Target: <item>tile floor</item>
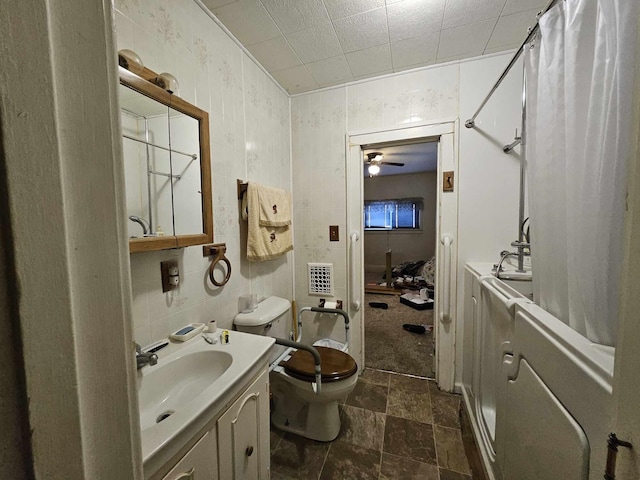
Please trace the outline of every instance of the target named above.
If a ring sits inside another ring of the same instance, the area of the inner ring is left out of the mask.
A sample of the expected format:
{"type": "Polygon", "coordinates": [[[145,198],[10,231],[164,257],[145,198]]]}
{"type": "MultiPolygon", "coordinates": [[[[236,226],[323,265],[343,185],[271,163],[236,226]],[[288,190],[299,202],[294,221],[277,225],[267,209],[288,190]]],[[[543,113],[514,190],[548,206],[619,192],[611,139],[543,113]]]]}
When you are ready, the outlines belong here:
{"type": "Polygon", "coordinates": [[[271,428],[271,480],[326,479],[376,479],[472,480],[472,471],[464,449],[459,417],[460,396],[440,392],[433,381],[366,369],[341,409],[342,429],[337,439],[330,443],[320,443],[271,428]]]}

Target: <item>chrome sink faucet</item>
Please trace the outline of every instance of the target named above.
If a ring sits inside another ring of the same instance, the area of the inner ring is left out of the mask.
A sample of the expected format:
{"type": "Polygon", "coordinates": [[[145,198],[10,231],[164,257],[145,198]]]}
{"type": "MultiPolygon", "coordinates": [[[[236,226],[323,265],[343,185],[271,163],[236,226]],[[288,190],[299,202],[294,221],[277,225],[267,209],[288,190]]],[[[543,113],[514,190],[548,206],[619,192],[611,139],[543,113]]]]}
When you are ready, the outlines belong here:
{"type": "Polygon", "coordinates": [[[141,369],[144,365],[156,365],[158,361],[158,356],[154,353],[146,352],[142,352],[141,346],[135,342],[136,356],[136,361],[137,369],[141,369]]]}

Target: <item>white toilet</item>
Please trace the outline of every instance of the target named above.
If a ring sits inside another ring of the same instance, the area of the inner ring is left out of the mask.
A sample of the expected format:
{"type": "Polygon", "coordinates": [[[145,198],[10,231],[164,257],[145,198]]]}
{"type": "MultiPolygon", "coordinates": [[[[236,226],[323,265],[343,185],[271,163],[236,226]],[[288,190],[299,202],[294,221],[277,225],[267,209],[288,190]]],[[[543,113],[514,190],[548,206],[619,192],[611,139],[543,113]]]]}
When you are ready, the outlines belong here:
{"type": "MultiPolygon", "coordinates": [[[[274,344],[270,360],[270,386],[273,397],[271,417],[272,424],[279,429],[319,441],[332,441],[338,436],[340,429],[340,421],[338,402],[347,396],[356,385],[358,368],[354,359],[346,353],[332,348],[316,346],[321,358],[321,392],[316,394],[313,387],[315,380],[314,362],[311,353],[274,344]]],[[[251,313],[240,313],[235,318],[234,324],[238,331],[281,338],[287,340],[292,338],[292,318],[290,302],[283,298],[272,296],[259,303],[257,308],[251,313]]]]}

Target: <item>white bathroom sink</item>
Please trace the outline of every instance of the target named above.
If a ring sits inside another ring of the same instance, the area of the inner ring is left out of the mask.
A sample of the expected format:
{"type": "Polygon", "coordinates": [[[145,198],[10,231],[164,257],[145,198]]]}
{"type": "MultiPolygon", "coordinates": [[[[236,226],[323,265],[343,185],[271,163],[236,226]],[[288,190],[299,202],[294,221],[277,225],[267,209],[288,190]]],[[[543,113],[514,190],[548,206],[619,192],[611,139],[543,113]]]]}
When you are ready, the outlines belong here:
{"type": "MultiPolygon", "coordinates": [[[[188,441],[218,417],[222,412],[243,390],[251,380],[266,368],[270,350],[275,340],[270,337],[247,334],[233,331],[230,335],[230,343],[225,345],[218,343],[210,345],[199,335],[183,343],[172,342],[169,346],[157,352],[158,360],[156,366],[148,365],[137,371],[138,402],[139,406],[143,464],[144,472],[154,472],[176,456],[188,441]]],[[[218,339],[220,333],[210,335],[218,339]]]]}
{"type": "Polygon", "coordinates": [[[232,363],[232,356],[227,352],[216,350],[190,352],[177,357],[167,362],[159,362],[157,366],[148,368],[148,374],[142,376],[138,393],[141,430],[144,430],[170,418],[174,413],[182,408],[219,379],[232,363]]]}

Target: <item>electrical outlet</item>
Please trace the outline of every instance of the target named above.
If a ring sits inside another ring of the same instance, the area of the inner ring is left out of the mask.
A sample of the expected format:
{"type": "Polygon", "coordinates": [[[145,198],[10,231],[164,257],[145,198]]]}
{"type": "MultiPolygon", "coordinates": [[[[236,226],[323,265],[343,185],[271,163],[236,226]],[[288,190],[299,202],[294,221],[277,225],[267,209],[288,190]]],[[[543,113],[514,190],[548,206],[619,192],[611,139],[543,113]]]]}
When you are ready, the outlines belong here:
{"type": "Polygon", "coordinates": [[[162,282],[162,288],[164,293],[165,293],[179,286],[179,277],[178,260],[170,260],[168,261],[164,261],[160,263],[161,268],[162,282]]]}

